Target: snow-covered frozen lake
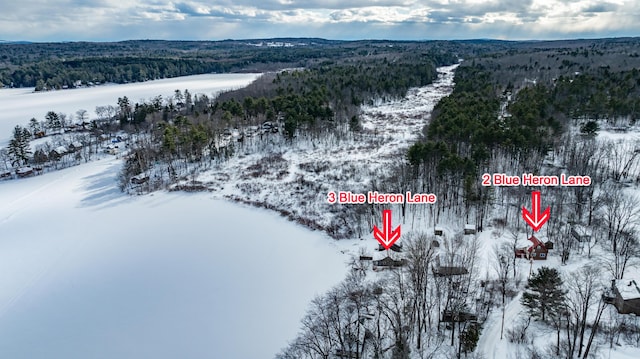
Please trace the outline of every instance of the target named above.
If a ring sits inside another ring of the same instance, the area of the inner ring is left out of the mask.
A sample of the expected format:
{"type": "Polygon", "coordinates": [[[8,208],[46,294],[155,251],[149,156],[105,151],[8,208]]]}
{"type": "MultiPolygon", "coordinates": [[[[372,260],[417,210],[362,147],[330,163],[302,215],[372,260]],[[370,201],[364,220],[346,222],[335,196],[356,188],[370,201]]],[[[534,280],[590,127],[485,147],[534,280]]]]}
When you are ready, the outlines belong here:
{"type": "Polygon", "coordinates": [[[214,199],[207,193],[194,194],[161,192],[137,197],[124,196],[116,187],[116,177],[122,162],[109,158],[41,176],[18,180],[0,182],[0,358],[122,358],[271,358],[294,337],[310,300],[339,282],[346,275],[346,259],[327,236],[298,226],[271,212],[214,199]]]}
{"type": "Polygon", "coordinates": [[[193,94],[206,94],[210,96],[225,90],[243,87],[256,79],[260,74],[206,74],[200,75],[188,76],[137,83],[125,84],[111,84],[94,87],[45,92],[33,92],[33,88],[9,89],[0,89],[0,147],[5,147],[12,134],[12,129],[17,125],[27,126],[30,119],[35,118],[41,122],[48,111],[61,112],[66,114],[70,118],[74,118],[76,113],[80,109],[87,110],[91,119],[96,117],[95,110],[96,106],[112,105],[116,106],[118,97],[127,96],[132,103],[150,99],[160,95],[165,99],[174,95],[176,89],[183,91],[187,89],[193,94]]]}

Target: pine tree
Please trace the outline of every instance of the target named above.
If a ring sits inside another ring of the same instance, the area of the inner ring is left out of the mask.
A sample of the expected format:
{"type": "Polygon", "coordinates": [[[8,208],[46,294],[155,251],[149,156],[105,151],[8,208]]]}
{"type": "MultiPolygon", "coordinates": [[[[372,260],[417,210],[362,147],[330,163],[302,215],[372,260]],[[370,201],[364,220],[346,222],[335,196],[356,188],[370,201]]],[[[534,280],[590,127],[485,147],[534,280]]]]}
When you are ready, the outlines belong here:
{"type": "Polygon", "coordinates": [[[57,131],[61,130],[62,126],[61,120],[59,115],[53,111],[49,111],[45,116],[47,127],[53,131],[57,131]]]}
{"type": "Polygon", "coordinates": [[[482,327],[477,323],[470,323],[468,327],[461,333],[460,338],[461,351],[465,353],[473,352],[477,345],[480,335],[482,327]]]}
{"type": "Polygon", "coordinates": [[[40,124],[37,119],[33,118],[31,118],[29,124],[29,129],[31,130],[31,134],[35,136],[35,135],[39,130],[40,132],[40,124]]]}
{"type": "Polygon", "coordinates": [[[558,271],[555,268],[541,267],[528,281],[521,299],[522,304],[527,307],[529,312],[532,317],[545,321],[548,319],[557,317],[561,311],[565,298],[565,293],[563,289],[563,283],[558,271]]]}
{"type": "Polygon", "coordinates": [[[27,163],[31,154],[29,142],[31,135],[27,129],[17,125],[14,129],[13,137],[10,142],[8,148],[8,153],[11,159],[12,166],[21,166],[27,163]]]}
{"type": "Polygon", "coordinates": [[[597,122],[592,120],[591,120],[581,126],[580,129],[581,133],[582,133],[589,136],[595,136],[599,130],[599,126],[597,122]]]}

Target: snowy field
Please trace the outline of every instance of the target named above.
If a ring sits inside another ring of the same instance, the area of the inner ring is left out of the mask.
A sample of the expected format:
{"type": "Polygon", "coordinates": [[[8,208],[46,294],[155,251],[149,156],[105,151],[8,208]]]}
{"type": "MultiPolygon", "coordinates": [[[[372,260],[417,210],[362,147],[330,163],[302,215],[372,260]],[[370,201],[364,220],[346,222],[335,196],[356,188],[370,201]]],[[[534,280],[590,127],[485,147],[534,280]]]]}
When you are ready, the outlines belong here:
{"type": "Polygon", "coordinates": [[[110,84],[87,88],[74,89],[46,92],[34,92],[32,88],[10,89],[0,89],[0,147],[5,147],[12,134],[12,129],[17,125],[26,126],[31,118],[42,121],[48,111],[67,114],[70,118],[75,118],[75,113],[80,109],[87,110],[90,118],[95,118],[95,106],[111,105],[116,106],[118,97],[127,96],[132,103],[150,99],[160,95],[165,99],[173,96],[176,89],[183,91],[187,89],[193,94],[205,94],[210,96],[226,90],[244,87],[257,78],[260,74],[206,74],[165,79],[145,82],[120,85],[110,84]]]}
{"type": "Polygon", "coordinates": [[[105,159],[42,176],[0,183],[0,358],[271,358],[297,333],[300,321],[310,300],[341,280],[346,272],[346,259],[326,236],[294,224],[271,212],[213,199],[206,194],[158,193],[137,197],[123,196],[116,187],[116,177],[121,161],[105,159]]]}

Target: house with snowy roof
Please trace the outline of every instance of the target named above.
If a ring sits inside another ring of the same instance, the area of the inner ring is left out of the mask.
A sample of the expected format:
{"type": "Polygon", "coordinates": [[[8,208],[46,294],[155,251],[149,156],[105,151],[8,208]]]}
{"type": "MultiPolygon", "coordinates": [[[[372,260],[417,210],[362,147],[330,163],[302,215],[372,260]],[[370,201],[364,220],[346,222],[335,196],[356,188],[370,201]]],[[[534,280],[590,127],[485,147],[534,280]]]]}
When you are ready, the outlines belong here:
{"type": "Polygon", "coordinates": [[[432,266],[432,271],[434,275],[439,277],[446,276],[446,277],[453,276],[465,275],[469,273],[460,256],[453,254],[448,254],[440,253],[435,257],[435,262],[432,266]]]}
{"type": "Polygon", "coordinates": [[[547,246],[536,237],[532,235],[528,240],[533,244],[528,247],[516,248],[514,255],[518,258],[530,259],[537,260],[546,260],[548,256],[548,250],[547,246]]]}
{"type": "Polygon", "coordinates": [[[639,279],[616,279],[612,281],[612,289],[614,296],[613,304],[620,314],[628,314],[632,313],[640,316],[640,289],[638,285],[640,281],[639,279]]]}
{"type": "MultiPolygon", "coordinates": [[[[393,244],[392,245],[389,249],[395,252],[399,252],[398,253],[402,252],[403,245],[402,244],[402,243],[397,242],[393,244]]],[[[378,251],[384,251],[388,249],[384,248],[381,244],[378,244],[378,251]]]]}
{"type": "Polygon", "coordinates": [[[59,160],[60,158],[68,153],[68,149],[64,146],[61,145],[52,150],[49,154],[49,158],[55,160],[59,160]]]}
{"type": "Polygon", "coordinates": [[[582,243],[583,242],[590,242],[591,238],[591,231],[588,227],[578,224],[573,224],[571,228],[571,236],[577,241],[582,243]]]}
{"type": "Polygon", "coordinates": [[[476,228],[474,225],[470,224],[466,224],[464,227],[464,234],[467,235],[476,234],[476,228]]]}
{"type": "Polygon", "coordinates": [[[75,152],[80,150],[81,148],[82,150],[83,145],[82,143],[78,141],[73,141],[69,146],[69,152],[75,152]]]}
{"type": "Polygon", "coordinates": [[[373,261],[373,270],[388,268],[398,268],[403,266],[407,263],[407,259],[400,259],[396,260],[388,256],[382,259],[373,261]]]}

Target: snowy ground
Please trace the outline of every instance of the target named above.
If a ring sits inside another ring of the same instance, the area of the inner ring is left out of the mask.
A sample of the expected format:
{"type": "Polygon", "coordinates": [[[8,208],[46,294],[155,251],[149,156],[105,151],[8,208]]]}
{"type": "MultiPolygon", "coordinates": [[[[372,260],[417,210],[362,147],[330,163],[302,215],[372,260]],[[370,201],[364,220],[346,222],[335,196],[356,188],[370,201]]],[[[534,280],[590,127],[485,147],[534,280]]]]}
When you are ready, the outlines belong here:
{"type": "Polygon", "coordinates": [[[34,92],[32,88],[10,89],[0,89],[0,107],[2,111],[0,115],[0,147],[4,147],[7,143],[12,134],[12,129],[17,125],[26,126],[31,118],[42,121],[48,111],[67,114],[70,118],[75,118],[76,111],[80,109],[87,110],[90,118],[95,118],[95,106],[116,105],[119,97],[127,96],[132,103],[150,99],[160,95],[165,99],[173,96],[176,89],[183,91],[187,89],[193,94],[206,94],[210,96],[221,91],[243,87],[257,78],[260,74],[208,74],[182,77],[121,85],[110,84],[87,88],[73,89],[45,92],[34,92]]]}
{"type": "MultiPolygon", "coordinates": [[[[361,119],[363,131],[343,138],[332,137],[316,138],[298,137],[291,146],[279,135],[273,135],[268,139],[248,138],[236,147],[237,155],[209,171],[198,175],[196,179],[212,190],[216,195],[274,209],[284,213],[291,219],[312,227],[332,232],[334,228],[345,229],[344,222],[349,220],[339,204],[327,204],[328,191],[351,191],[364,193],[372,188],[372,183],[386,177],[394,166],[404,162],[406,149],[417,140],[423,128],[428,122],[431,111],[440,99],[450,93],[453,87],[455,65],[439,68],[439,79],[432,84],[421,88],[412,88],[404,99],[363,108],[361,119]]],[[[372,240],[370,236],[371,227],[367,226],[352,234],[335,233],[337,238],[363,238],[372,240]]],[[[185,184],[194,179],[190,178],[185,184]]]]}
{"type": "MultiPolygon", "coordinates": [[[[493,309],[483,326],[482,332],[477,347],[477,352],[483,354],[488,359],[507,358],[512,359],[528,357],[525,346],[512,343],[507,339],[507,331],[514,328],[528,316],[526,309],[520,303],[521,292],[513,298],[507,298],[504,324],[504,337],[500,338],[502,311],[501,305],[493,309]]],[[[577,271],[586,266],[595,266],[601,269],[601,283],[606,286],[610,283],[611,275],[604,264],[610,254],[598,244],[594,248],[589,259],[586,244],[582,251],[576,248],[566,264],[562,266],[558,249],[549,250],[548,259],[530,262],[521,258],[516,261],[519,280],[521,284],[519,290],[523,290],[530,272],[534,273],[543,266],[554,268],[558,270],[565,281],[569,278],[570,274],[577,271]]],[[[480,244],[477,255],[479,272],[478,277],[482,279],[487,278],[495,279],[497,275],[494,268],[496,248],[503,243],[511,243],[511,233],[494,227],[489,227],[484,231],[478,234],[475,240],[480,244]]],[[[601,332],[590,355],[597,358],[623,359],[640,357],[640,348],[622,345],[614,345],[612,349],[604,340],[601,332]]],[[[538,349],[543,349],[556,344],[556,332],[548,326],[532,320],[528,333],[538,349]]],[[[527,246],[532,243],[526,240],[531,234],[530,229],[527,233],[519,233],[519,247],[527,246]]],[[[609,319],[608,315],[619,316],[614,308],[607,308],[601,322],[602,327],[609,319]]],[[[633,277],[638,275],[639,271],[637,267],[627,269],[625,277],[633,277]]],[[[534,235],[543,242],[547,241],[546,228],[534,235]]],[[[596,302],[591,312],[595,312],[596,302]]],[[[566,331],[561,334],[566,337],[566,331]]]]}
{"type": "Polygon", "coordinates": [[[344,277],[346,259],[324,234],[309,231],[270,212],[213,199],[204,194],[160,193],[137,197],[122,195],[117,188],[115,176],[121,164],[117,159],[105,159],[41,176],[1,183],[0,191],[0,358],[270,358],[296,334],[308,302],[344,277]]]}

